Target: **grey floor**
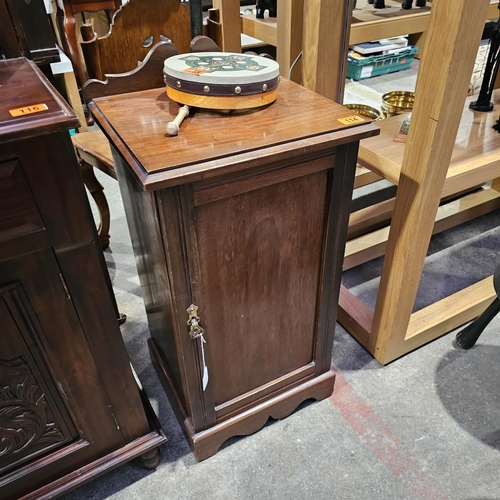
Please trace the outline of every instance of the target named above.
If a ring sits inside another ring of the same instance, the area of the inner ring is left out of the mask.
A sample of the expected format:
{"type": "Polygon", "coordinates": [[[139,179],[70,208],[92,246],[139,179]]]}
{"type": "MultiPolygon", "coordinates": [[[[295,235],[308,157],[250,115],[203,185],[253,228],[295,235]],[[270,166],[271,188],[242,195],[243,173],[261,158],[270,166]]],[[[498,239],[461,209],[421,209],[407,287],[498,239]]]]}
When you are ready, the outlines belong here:
{"type": "MultiPolygon", "coordinates": [[[[270,422],[260,431],[250,436],[231,439],[216,455],[198,464],[186,442],[149,359],[146,344],[148,329],[129,236],[116,181],[101,175],[111,207],[111,247],[105,253],[120,310],[129,316],[122,331],[132,362],[146,390],[169,440],[162,448],[162,460],[156,471],[145,471],[135,460],[66,495],[65,500],[118,499],[298,499],[332,500],[337,499],[421,499],[500,500],[500,317],[491,323],[476,346],[469,351],[458,351],[452,346],[453,332],[384,367],[375,360],[341,327],[337,325],[332,362],[338,374],[333,397],[322,402],[306,403],[286,419],[270,422]]],[[[496,212],[436,236],[431,244],[417,303],[419,307],[492,273],[499,258],[500,213],[496,212]]],[[[382,259],[378,259],[344,274],[344,283],[371,306],[375,300],[382,259]]]]}

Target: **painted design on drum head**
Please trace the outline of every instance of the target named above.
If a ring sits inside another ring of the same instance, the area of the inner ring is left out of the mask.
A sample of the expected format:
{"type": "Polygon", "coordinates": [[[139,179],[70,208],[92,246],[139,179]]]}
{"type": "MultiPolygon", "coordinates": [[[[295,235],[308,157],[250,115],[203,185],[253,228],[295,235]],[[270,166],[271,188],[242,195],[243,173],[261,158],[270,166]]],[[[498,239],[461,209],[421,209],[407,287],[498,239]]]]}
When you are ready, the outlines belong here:
{"type": "Polygon", "coordinates": [[[261,65],[251,56],[233,54],[231,55],[206,55],[194,56],[192,55],[179,59],[185,61],[189,68],[184,69],[183,72],[198,74],[212,73],[216,71],[223,72],[248,71],[257,72],[263,69],[266,69],[266,66],[261,65]]]}

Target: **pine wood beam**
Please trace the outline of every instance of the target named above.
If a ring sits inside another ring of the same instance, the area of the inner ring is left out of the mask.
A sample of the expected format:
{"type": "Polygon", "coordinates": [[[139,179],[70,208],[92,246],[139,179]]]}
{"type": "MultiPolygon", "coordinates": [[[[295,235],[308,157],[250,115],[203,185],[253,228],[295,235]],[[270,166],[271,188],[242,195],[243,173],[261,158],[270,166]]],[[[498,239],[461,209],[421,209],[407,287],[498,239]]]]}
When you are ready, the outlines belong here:
{"type": "Polygon", "coordinates": [[[241,53],[242,49],[241,44],[241,34],[242,30],[239,1],[238,3],[233,0],[213,0],[213,8],[219,9],[220,15],[220,21],[222,28],[222,50],[228,52],[234,52],[241,53]]]}
{"type": "MultiPolygon", "coordinates": [[[[280,74],[289,79],[290,68],[302,50],[303,24],[304,0],[278,0],[277,7],[278,11],[277,26],[277,61],[280,66],[280,74]]],[[[301,74],[301,61],[299,60],[293,70],[290,79],[300,84],[301,74]]]]}
{"type": "Polygon", "coordinates": [[[448,167],[450,161],[483,26],[490,0],[455,0],[452,10],[446,0],[433,0],[426,51],[420,66],[416,89],[416,99],[412,117],[412,125],[405,150],[390,232],[370,338],[370,350],[383,364],[404,352],[404,342],[410,319],[448,167]]]}
{"type": "Polygon", "coordinates": [[[304,0],[304,16],[302,70],[302,85],[316,92],[337,102],[343,102],[343,98],[347,61],[346,55],[348,50],[348,44],[352,12],[352,0],[304,0]]]}

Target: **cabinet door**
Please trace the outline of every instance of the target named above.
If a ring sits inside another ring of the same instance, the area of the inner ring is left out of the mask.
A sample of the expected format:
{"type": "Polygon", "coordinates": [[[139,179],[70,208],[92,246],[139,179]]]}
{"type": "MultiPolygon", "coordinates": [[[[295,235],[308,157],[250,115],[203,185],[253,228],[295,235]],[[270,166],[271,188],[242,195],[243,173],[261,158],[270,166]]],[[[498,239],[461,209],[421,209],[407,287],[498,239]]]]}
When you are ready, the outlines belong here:
{"type": "MultiPolygon", "coordinates": [[[[185,226],[194,228],[187,236],[190,280],[193,300],[198,307],[198,315],[206,332],[203,347],[206,370],[201,359],[201,371],[210,379],[203,393],[207,412],[213,407],[215,421],[220,422],[246,407],[257,403],[318,375],[325,350],[319,323],[320,302],[323,284],[326,231],[330,202],[331,170],[334,158],[330,156],[284,169],[209,185],[198,185],[192,193],[186,188],[182,197],[191,202],[184,205],[185,226]]],[[[197,351],[203,348],[198,340],[197,351]]]]}
{"type": "Polygon", "coordinates": [[[123,439],[116,422],[107,392],[101,380],[72,301],[67,292],[63,276],[51,248],[0,263],[0,322],[2,332],[0,336],[0,497],[15,498],[83,465],[122,445],[123,439]]]}
{"type": "Polygon", "coordinates": [[[73,425],[64,407],[63,401],[55,388],[36,343],[38,332],[31,319],[33,312],[27,300],[20,283],[16,283],[0,288],[0,320],[3,330],[0,341],[0,473],[4,473],[24,463],[72,441],[77,435],[73,425]]]}

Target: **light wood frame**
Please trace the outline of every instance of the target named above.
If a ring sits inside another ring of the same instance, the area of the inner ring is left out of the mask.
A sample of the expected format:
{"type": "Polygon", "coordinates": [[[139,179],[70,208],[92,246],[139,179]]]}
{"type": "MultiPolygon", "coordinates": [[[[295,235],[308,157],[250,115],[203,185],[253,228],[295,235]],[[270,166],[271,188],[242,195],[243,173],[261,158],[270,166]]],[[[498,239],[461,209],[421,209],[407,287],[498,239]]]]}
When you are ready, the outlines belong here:
{"type": "MultiPolygon", "coordinates": [[[[358,12],[354,11],[349,37],[349,44],[351,45],[374,40],[409,34],[411,43],[418,46],[420,57],[423,53],[425,42],[426,33],[429,27],[430,17],[430,8],[415,8],[411,10],[401,10],[382,17],[378,15],[379,11],[374,9],[372,5],[368,5],[359,20],[355,19],[358,12]]],[[[306,18],[301,7],[305,0],[278,0],[278,18],[256,19],[255,15],[248,15],[242,16],[242,33],[252,36],[278,48],[277,57],[282,69],[282,75],[287,77],[291,65],[300,51],[294,48],[294,43],[287,43],[290,38],[290,32],[293,33],[291,40],[296,42],[301,36],[301,27],[302,17],[306,18]]],[[[491,0],[485,19],[494,19],[498,17],[497,0],[491,0]]],[[[386,5],[400,5],[400,1],[386,0],[386,5]]],[[[294,73],[292,80],[299,82],[298,76],[294,73]]]]}
{"type": "Polygon", "coordinates": [[[471,72],[477,51],[477,47],[490,4],[489,0],[459,0],[452,13],[443,0],[434,0],[428,34],[427,49],[429,54],[440,54],[440,59],[424,56],[419,72],[410,133],[400,167],[395,163],[379,161],[381,155],[371,154],[368,149],[359,155],[363,165],[399,185],[393,205],[392,227],[381,229],[348,243],[344,268],[348,268],[386,253],[375,309],[371,310],[344,287],[341,291],[339,321],[357,340],[383,364],[387,363],[455,328],[479,315],[496,296],[491,277],[412,314],[428,246],[432,234],[500,207],[499,183],[495,180],[492,189],[478,191],[439,207],[443,196],[456,193],[498,176],[500,168],[500,152],[495,151],[464,163],[459,170],[452,160],[456,138],[471,72]]]}

